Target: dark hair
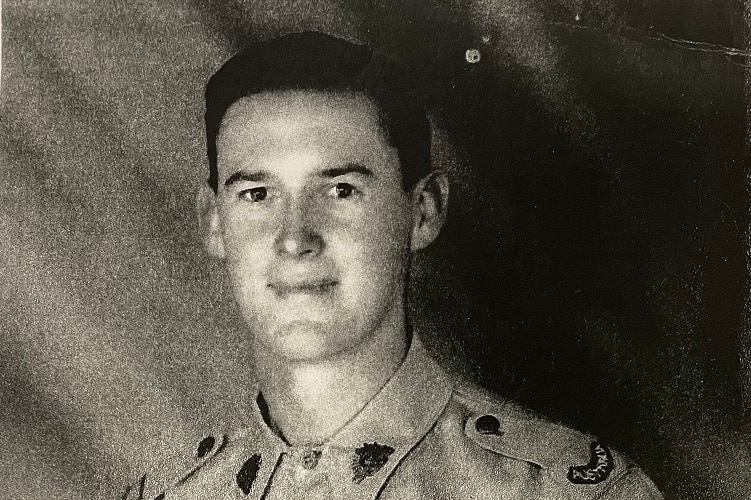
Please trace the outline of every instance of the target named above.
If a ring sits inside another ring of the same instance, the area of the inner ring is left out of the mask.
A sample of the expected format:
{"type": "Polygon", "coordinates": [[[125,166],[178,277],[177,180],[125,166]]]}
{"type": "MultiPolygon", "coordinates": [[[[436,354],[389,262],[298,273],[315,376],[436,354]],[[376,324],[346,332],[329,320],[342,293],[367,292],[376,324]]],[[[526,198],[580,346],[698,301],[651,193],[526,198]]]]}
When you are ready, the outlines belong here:
{"type": "Polygon", "coordinates": [[[208,81],[205,93],[206,106],[205,121],[210,174],[208,182],[216,193],[218,187],[217,152],[216,141],[223,117],[230,106],[243,97],[268,91],[293,90],[341,91],[361,92],[372,100],[378,108],[381,127],[388,143],[396,149],[400,160],[403,188],[409,191],[430,169],[430,126],[427,119],[423,94],[407,72],[394,61],[375,52],[365,45],[358,45],[317,31],[291,34],[250,45],[228,60],[208,81]]]}

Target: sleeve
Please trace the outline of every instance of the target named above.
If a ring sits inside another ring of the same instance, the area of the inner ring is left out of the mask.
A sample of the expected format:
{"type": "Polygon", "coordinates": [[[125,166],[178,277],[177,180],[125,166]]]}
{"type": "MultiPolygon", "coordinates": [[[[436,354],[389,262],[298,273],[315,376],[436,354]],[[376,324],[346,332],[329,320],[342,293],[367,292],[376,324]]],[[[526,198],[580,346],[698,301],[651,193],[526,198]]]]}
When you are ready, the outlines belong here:
{"type": "Polygon", "coordinates": [[[597,497],[598,500],[663,500],[663,496],[649,477],[637,467],[634,467],[617,479],[610,487],[597,497]]]}

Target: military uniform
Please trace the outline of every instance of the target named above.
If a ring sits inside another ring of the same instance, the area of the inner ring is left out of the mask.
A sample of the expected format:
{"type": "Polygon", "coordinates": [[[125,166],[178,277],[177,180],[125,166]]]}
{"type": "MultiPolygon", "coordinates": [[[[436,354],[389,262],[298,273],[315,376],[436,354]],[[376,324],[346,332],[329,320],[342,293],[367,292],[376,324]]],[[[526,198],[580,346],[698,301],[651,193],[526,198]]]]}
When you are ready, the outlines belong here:
{"type": "Polygon", "coordinates": [[[593,438],[563,426],[546,421],[509,402],[498,400],[476,387],[456,381],[438,366],[415,336],[404,364],[378,394],[347,424],[320,447],[289,446],[265,423],[262,401],[254,410],[251,424],[237,433],[208,435],[185,458],[183,466],[163,469],[153,476],[144,475],[124,492],[123,499],[383,499],[564,499],[641,500],[662,498],[653,483],[637,466],[593,438]]]}

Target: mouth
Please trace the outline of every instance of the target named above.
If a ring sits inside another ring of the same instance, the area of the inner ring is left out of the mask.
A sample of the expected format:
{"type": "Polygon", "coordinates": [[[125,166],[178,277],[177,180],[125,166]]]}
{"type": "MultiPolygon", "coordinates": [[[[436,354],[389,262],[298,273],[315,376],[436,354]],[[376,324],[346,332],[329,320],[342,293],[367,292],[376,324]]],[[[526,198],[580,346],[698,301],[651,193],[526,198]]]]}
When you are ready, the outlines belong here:
{"type": "Polygon", "coordinates": [[[322,295],[327,293],[334,289],[338,284],[337,280],[326,279],[321,280],[317,280],[295,281],[291,282],[283,281],[275,281],[268,283],[268,287],[277,295],[283,297],[297,294],[318,295],[322,295]]]}

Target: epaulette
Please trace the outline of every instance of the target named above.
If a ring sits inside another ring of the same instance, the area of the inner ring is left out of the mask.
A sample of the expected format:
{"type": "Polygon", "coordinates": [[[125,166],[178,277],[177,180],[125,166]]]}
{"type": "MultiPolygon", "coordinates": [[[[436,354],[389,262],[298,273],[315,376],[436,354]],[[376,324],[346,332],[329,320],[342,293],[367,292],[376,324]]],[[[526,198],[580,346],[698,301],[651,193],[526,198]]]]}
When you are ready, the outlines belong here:
{"type": "Polygon", "coordinates": [[[178,459],[169,461],[153,469],[150,473],[142,475],[124,489],[118,500],[165,500],[169,498],[169,492],[187,481],[216,457],[226,447],[228,437],[223,434],[211,434],[201,439],[192,453],[187,453],[178,459]]]}
{"type": "Polygon", "coordinates": [[[597,496],[633,466],[622,456],[612,450],[604,443],[593,437],[560,424],[553,423],[515,404],[481,396],[458,393],[458,398],[469,411],[464,430],[469,439],[485,449],[512,459],[524,461],[545,471],[553,481],[568,490],[575,490],[584,498],[597,496]]]}

